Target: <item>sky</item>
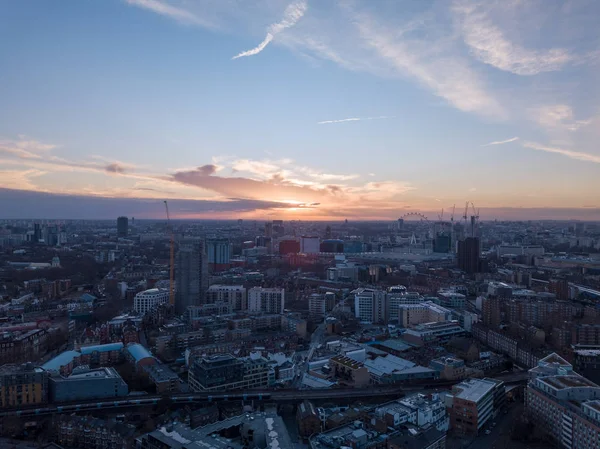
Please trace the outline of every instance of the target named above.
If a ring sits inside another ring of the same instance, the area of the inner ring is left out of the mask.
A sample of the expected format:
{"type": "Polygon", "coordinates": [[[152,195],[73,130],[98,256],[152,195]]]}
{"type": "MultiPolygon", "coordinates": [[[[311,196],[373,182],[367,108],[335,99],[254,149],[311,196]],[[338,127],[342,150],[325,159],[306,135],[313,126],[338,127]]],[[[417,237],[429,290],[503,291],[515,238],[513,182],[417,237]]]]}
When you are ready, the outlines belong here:
{"type": "Polygon", "coordinates": [[[326,220],[388,220],[416,210],[434,218],[443,211],[448,219],[455,204],[458,217],[468,200],[480,209],[481,219],[600,219],[600,7],[598,0],[60,0],[0,0],[0,209],[2,218],[108,218],[122,214],[144,218],[163,217],[163,199],[169,200],[173,217],[326,220]]]}

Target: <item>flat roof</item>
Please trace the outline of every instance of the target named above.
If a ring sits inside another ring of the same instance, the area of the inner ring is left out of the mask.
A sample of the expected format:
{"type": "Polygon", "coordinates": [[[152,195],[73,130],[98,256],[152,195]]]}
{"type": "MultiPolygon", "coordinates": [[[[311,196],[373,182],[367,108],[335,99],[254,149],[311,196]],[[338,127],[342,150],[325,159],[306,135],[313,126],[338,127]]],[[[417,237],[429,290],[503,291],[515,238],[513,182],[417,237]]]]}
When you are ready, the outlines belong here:
{"type": "Polygon", "coordinates": [[[461,390],[456,394],[454,394],[455,397],[461,399],[474,402],[478,402],[480,400],[488,393],[495,388],[497,384],[489,380],[483,379],[469,379],[455,386],[455,388],[461,390]]]}
{"type": "Polygon", "coordinates": [[[584,377],[577,375],[564,375],[562,376],[551,376],[539,378],[538,380],[547,384],[556,389],[561,390],[567,388],[587,387],[596,388],[600,388],[600,387],[591,381],[584,377]]]}
{"type": "Polygon", "coordinates": [[[77,357],[81,356],[81,353],[77,351],[65,351],[50,360],[43,365],[42,366],[43,369],[51,371],[58,371],[61,367],[69,364],[77,357]]]}

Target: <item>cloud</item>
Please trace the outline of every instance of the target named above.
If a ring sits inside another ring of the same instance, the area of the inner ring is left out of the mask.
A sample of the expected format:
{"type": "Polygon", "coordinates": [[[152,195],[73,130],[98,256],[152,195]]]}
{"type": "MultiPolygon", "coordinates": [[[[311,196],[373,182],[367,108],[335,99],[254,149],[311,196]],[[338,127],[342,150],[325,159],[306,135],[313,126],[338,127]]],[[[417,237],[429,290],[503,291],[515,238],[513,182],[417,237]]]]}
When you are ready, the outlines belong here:
{"type": "Polygon", "coordinates": [[[176,7],[160,0],[125,0],[128,4],[143,8],[178,21],[179,23],[196,25],[208,28],[212,28],[216,27],[213,23],[185,9],[176,7]]]}
{"type": "Polygon", "coordinates": [[[418,83],[432,91],[436,95],[446,100],[456,108],[465,112],[473,112],[492,117],[505,117],[505,112],[495,98],[486,91],[482,82],[477,75],[461,57],[447,48],[449,45],[446,39],[428,41],[416,38],[410,39],[407,36],[422,24],[417,19],[416,24],[408,24],[404,32],[396,27],[389,28],[365,13],[358,13],[351,11],[353,22],[357,28],[362,39],[362,44],[373,50],[378,58],[386,63],[397,76],[405,76],[415,79],[418,83]]]}
{"type": "Polygon", "coordinates": [[[328,124],[339,123],[356,121],[377,120],[395,118],[394,116],[378,116],[380,117],[376,117],[354,118],[350,118],[335,120],[329,120],[317,122],[317,124],[321,125],[322,124],[328,124]]]}
{"type": "Polygon", "coordinates": [[[123,166],[117,163],[113,163],[106,165],[105,168],[104,168],[106,172],[114,174],[122,174],[126,173],[127,169],[123,166]]]}
{"type": "Polygon", "coordinates": [[[6,154],[24,159],[42,159],[46,154],[48,152],[57,147],[56,145],[43,143],[39,141],[28,139],[27,136],[20,135],[18,140],[0,140],[0,153],[6,154]]]}
{"type": "Polygon", "coordinates": [[[476,3],[471,0],[456,0],[452,9],[465,42],[470,48],[473,55],[482,62],[498,69],[519,75],[528,76],[544,72],[556,71],[575,59],[571,52],[561,48],[554,48],[539,51],[528,49],[510,41],[498,26],[494,24],[490,18],[490,3],[476,3]]]}
{"type": "Polygon", "coordinates": [[[252,49],[240,53],[232,58],[234,60],[243,57],[252,56],[261,52],[274,38],[278,34],[287,28],[294,26],[304,15],[308,6],[306,1],[299,1],[289,5],[284,12],[283,19],[279,22],[274,24],[269,27],[265,38],[259,45],[252,49]]]}
{"type": "Polygon", "coordinates": [[[497,145],[500,145],[510,143],[519,140],[519,137],[514,137],[509,139],[500,141],[495,141],[482,145],[482,147],[497,145]]]}
{"type": "Polygon", "coordinates": [[[547,105],[529,109],[529,117],[541,126],[549,130],[558,130],[577,131],[581,128],[593,123],[591,119],[581,120],[576,120],[574,117],[574,112],[570,106],[563,104],[555,104],[553,105],[547,105]]]}
{"type": "MultiPolygon", "coordinates": [[[[88,195],[69,195],[14,189],[0,188],[0,208],[3,212],[3,218],[16,219],[30,219],[42,217],[46,219],[113,219],[117,216],[122,215],[134,216],[138,218],[163,218],[164,210],[162,199],[103,197],[88,195]]],[[[251,212],[266,210],[277,210],[281,211],[300,208],[308,209],[317,207],[318,203],[297,204],[264,200],[237,198],[229,198],[221,200],[195,200],[169,199],[169,207],[173,218],[200,218],[229,217],[232,213],[251,212]]]]}
{"type": "Polygon", "coordinates": [[[586,162],[590,162],[600,164],[600,155],[595,155],[593,154],[558,148],[546,146],[538,143],[532,142],[523,142],[523,146],[526,148],[562,155],[573,159],[586,162]]]}

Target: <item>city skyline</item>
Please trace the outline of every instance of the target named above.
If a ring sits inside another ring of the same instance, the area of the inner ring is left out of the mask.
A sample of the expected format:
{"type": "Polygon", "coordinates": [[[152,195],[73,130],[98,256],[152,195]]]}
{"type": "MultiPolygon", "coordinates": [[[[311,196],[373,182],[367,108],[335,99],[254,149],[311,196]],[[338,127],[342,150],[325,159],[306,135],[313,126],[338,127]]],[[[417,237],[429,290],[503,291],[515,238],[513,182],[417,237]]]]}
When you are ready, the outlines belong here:
{"type": "Polygon", "coordinates": [[[0,86],[0,201],[6,218],[111,218],[122,214],[144,218],[162,218],[162,199],[169,199],[173,218],[234,218],[322,220],[395,219],[410,211],[422,211],[433,220],[444,207],[447,218],[454,204],[459,218],[466,201],[473,201],[484,219],[600,219],[599,182],[600,92],[597,73],[600,60],[600,32],[593,22],[600,12],[597,2],[542,1],[450,2],[343,1],[333,2],[261,0],[254,2],[151,0],[112,0],[99,3],[4,2],[0,8],[0,54],[5,65],[0,86]]]}

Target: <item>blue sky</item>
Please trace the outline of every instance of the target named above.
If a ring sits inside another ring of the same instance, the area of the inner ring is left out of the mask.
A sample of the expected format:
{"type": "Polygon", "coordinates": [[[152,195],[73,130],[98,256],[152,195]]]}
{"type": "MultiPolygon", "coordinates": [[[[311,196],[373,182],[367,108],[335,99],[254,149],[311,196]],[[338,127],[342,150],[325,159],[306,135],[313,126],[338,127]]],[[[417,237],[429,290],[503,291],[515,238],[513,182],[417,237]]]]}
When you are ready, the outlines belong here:
{"type": "MultiPolygon", "coordinates": [[[[222,217],[231,216],[299,218],[397,218],[404,210],[436,211],[472,200],[492,218],[506,216],[506,208],[518,208],[525,218],[535,218],[539,208],[553,208],[557,218],[600,217],[600,148],[600,32],[595,21],[600,14],[600,3],[593,1],[526,0],[362,1],[198,0],[0,1],[0,187],[50,194],[153,200],[168,198],[188,201],[175,214],[182,217],[222,217]]],[[[77,216],[75,211],[59,210],[61,217],[77,216]]]]}

